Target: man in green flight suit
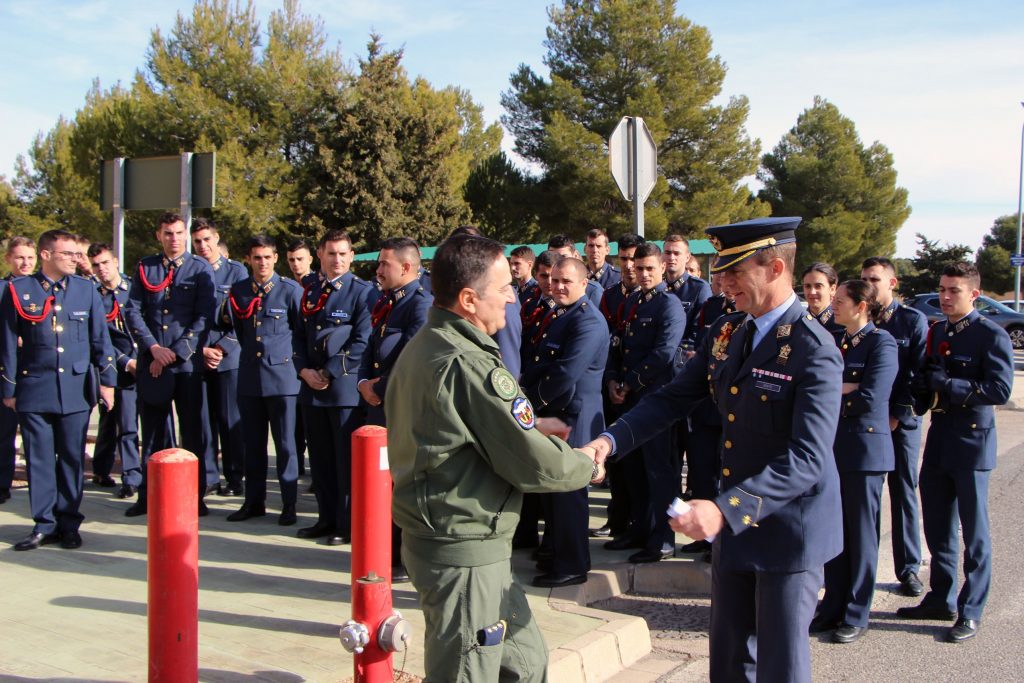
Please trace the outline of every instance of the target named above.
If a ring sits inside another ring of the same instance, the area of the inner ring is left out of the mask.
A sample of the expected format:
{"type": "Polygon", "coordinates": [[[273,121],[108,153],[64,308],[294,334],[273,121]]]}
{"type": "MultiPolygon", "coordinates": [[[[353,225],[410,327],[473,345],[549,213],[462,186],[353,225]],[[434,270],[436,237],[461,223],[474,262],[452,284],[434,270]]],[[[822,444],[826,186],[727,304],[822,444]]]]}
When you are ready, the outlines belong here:
{"type": "Polygon", "coordinates": [[[433,262],[432,283],[435,300],[425,325],[408,344],[396,364],[385,400],[389,424],[389,460],[394,483],[393,516],[403,533],[402,558],[420,598],[425,620],[425,680],[433,682],[546,681],[547,649],[522,590],[511,574],[511,539],[517,525],[523,492],[556,492],[577,490],[603,475],[591,457],[573,449],[555,435],[567,436],[568,427],[556,419],[537,418],[531,405],[500,360],[498,346],[490,337],[505,325],[505,306],[515,297],[510,270],[499,243],[477,236],[456,236],[439,246],[433,262]]]}

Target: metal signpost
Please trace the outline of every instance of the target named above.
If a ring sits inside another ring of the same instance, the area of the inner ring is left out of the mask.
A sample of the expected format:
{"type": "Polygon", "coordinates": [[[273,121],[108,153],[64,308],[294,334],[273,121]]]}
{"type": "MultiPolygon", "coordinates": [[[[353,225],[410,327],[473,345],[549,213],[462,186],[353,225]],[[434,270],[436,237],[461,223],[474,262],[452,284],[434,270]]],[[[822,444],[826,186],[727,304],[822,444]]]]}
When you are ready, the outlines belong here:
{"type": "Polygon", "coordinates": [[[644,204],[657,180],[657,147],[649,130],[641,117],[623,117],[612,133],[608,141],[610,170],[625,200],[633,202],[634,226],[636,234],[644,236],[644,204]]]}
{"type": "Polygon", "coordinates": [[[101,209],[113,211],[113,248],[119,262],[123,262],[124,222],[124,210],[166,209],[176,206],[187,227],[191,224],[192,208],[213,208],[215,204],[216,174],[215,153],[196,153],[187,152],[176,156],[154,157],[134,159],[119,158],[103,162],[100,179],[101,209]]]}

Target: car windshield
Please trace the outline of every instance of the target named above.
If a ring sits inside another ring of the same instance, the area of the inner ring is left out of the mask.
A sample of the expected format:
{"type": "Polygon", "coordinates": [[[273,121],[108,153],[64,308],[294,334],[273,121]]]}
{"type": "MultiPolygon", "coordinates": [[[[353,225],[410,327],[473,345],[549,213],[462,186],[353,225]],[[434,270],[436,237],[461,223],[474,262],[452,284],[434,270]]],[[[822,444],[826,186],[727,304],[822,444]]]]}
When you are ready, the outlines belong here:
{"type": "Polygon", "coordinates": [[[980,297],[975,301],[975,306],[978,311],[991,313],[992,311],[997,311],[1001,313],[1016,313],[1012,309],[994,300],[984,297],[980,297]]]}

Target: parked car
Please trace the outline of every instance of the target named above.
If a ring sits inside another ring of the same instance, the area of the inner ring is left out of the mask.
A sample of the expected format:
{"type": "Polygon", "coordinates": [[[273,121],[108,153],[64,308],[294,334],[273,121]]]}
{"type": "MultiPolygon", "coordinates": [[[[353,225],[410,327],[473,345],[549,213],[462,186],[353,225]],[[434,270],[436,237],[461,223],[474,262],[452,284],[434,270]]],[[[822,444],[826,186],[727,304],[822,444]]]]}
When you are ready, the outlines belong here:
{"type": "MultiPolygon", "coordinates": [[[[1011,308],[997,301],[985,296],[980,296],[975,302],[975,307],[980,313],[1006,330],[1010,337],[1014,349],[1024,349],[1024,313],[1017,313],[1011,308]]],[[[925,313],[930,323],[944,318],[939,302],[938,294],[931,293],[918,295],[907,298],[904,303],[925,313]]]]}

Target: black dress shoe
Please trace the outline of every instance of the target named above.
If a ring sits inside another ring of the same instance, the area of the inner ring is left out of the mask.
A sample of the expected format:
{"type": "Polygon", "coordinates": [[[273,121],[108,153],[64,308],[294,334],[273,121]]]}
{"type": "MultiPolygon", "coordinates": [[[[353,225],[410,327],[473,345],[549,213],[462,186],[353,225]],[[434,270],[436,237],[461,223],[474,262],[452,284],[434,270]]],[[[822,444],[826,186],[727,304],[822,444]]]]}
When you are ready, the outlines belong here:
{"type": "Polygon", "coordinates": [[[309,539],[313,539],[331,535],[333,532],[333,527],[324,522],[319,521],[312,526],[300,528],[296,534],[298,538],[309,539]]]}
{"type": "Polygon", "coordinates": [[[145,515],[147,514],[147,503],[143,500],[138,500],[125,511],[125,517],[135,517],[145,515]]]}
{"type": "Polygon", "coordinates": [[[827,618],[820,616],[816,616],[810,623],[808,631],[811,634],[821,633],[836,630],[841,624],[840,620],[836,619],[827,618]]]}
{"type": "Polygon", "coordinates": [[[8,488],[0,488],[0,504],[4,503],[11,498],[10,489],[8,488]]]}
{"type": "Polygon", "coordinates": [[[244,489],[242,484],[227,484],[223,483],[218,485],[216,492],[217,496],[240,496],[244,494],[244,489]]]}
{"type": "Polygon", "coordinates": [[[266,510],[264,506],[257,506],[253,504],[245,503],[235,512],[227,516],[226,520],[230,522],[235,522],[244,521],[253,518],[266,516],[266,510]]]}
{"type": "Polygon", "coordinates": [[[40,532],[33,532],[21,541],[14,545],[14,550],[21,551],[34,550],[41,546],[57,542],[60,537],[56,534],[44,534],[40,532]]]}
{"type": "Polygon", "coordinates": [[[403,565],[398,565],[396,566],[392,566],[391,571],[391,583],[393,584],[410,582],[410,577],[407,571],[403,565]]]}
{"type": "Polygon", "coordinates": [[[711,549],[711,544],[706,540],[699,540],[680,546],[679,551],[683,553],[702,553],[711,549]]]}
{"type": "Polygon", "coordinates": [[[83,543],[82,538],[79,532],[76,530],[62,533],[60,543],[61,547],[65,549],[76,549],[81,547],[83,543]]]}
{"type": "Polygon", "coordinates": [[[896,614],[900,618],[919,620],[927,620],[950,621],[957,618],[957,612],[949,610],[942,606],[934,606],[927,603],[923,602],[918,605],[910,607],[902,607],[897,609],[896,614]]]}
{"type": "Polygon", "coordinates": [[[282,509],[282,511],[279,516],[278,523],[281,526],[293,526],[297,521],[296,508],[294,504],[285,504],[282,509]]]}
{"type": "Polygon", "coordinates": [[[660,551],[653,551],[645,549],[631,555],[627,560],[632,563],[650,563],[657,562],[670,557],[674,556],[674,550],[670,549],[664,549],[660,551]]]}
{"type": "Polygon", "coordinates": [[[116,482],[110,475],[94,475],[90,478],[95,485],[105,488],[112,488],[118,485],[116,482]]]}
{"type": "Polygon", "coordinates": [[[960,617],[949,631],[946,638],[951,642],[958,643],[971,639],[976,635],[980,625],[979,620],[967,619],[960,617]]]}
{"type": "Polygon", "coordinates": [[[910,572],[900,580],[900,593],[909,597],[920,597],[924,592],[924,587],[916,573],[910,572]]]}
{"type": "Polygon", "coordinates": [[[596,538],[603,538],[610,537],[612,534],[611,526],[605,525],[599,528],[589,530],[589,536],[596,538]]]}
{"type": "Polygon", "coordinates": [[[136,494],[137,490],[134,486],[127,484],[122,484],[115,496],[120,499],[126,499],[130,498],[136,494]]]}
{"type": "Polygon", "coordinates": [[[568,586],[586,583],[587,579],[587,574],[564,574],[546,573],[536,576],[532,581],[533,586],[545,588],[554,588],[562,586],[568,586]]]}
{"type": "Polygon", "coordinates": [[[345,545],[350,543],[350,538],[346,536],[332,534],[327,537],[325,544],[329,546],[336,546],[345,545]]]}
{"type": "Polygon", "coordinates": [[[644,544],[630,537],[622,537],[620,538],[616,538],[603,544],[603,548],[611,550],[619,550],[643,548],[644,544]]]}
{"type": "Polygon", "coordinates": [[[209,510],[207,506],[201,497],[198,502],[197,517],[204,517],[209,515],[209,510]]]}
{"type": "Polygon", "coordinates": [[[844,622],[832,633],[832,642],[840,644],[847,644],[852,643],[860,639],[868,629],[868,626],[860,627],[851,625],[844,622]]]}

